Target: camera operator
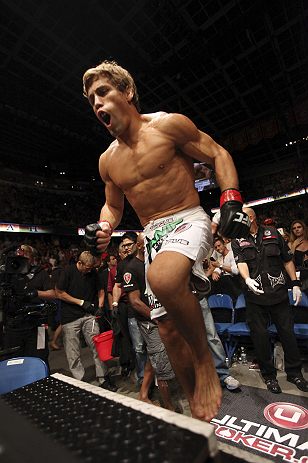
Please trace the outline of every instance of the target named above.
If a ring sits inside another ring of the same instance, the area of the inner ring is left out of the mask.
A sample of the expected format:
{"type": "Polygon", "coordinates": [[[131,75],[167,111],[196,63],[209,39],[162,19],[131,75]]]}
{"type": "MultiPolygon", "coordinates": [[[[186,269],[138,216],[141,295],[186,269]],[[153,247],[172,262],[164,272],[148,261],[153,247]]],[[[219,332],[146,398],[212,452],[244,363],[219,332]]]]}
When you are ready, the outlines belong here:
{"type": "Polygon", "coordinates": [[[5,314],[4,323],[4,330],[3,345],[4,349],[8,349],[19,346],[21,348],[13,354],[15,356],[29,356],[41,358],[48,366],[48,335],[45,326],[47,318],[44,312],[44,308],[39,306],[42,302],[55,300],[56,295],[53,284],[48,274],[42,266],[33,266],[36,251],[32,246],[26,245],[22,245],[21,250],[29,262],[29,269],[27,273],[19,274],[14,275],[15,279],[12,279],[13,293],[20,296],[20,307],[12,308],[5,314]],[[30,307],[27,315],[26,308],[37,304],[37,310],[31,314],[30,307]]]}

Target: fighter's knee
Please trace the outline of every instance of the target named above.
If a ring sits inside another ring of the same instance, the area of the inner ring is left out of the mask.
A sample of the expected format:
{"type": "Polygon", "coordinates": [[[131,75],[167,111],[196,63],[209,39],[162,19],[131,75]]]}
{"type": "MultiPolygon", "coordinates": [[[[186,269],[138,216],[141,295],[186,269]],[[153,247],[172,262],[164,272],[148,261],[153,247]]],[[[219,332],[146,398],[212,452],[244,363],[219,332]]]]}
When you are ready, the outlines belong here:
{"type": "Polygon", "coordinates": [[[162,317],[157,319],[159,332],[160,335],[162,340],[169,339],[172,337],[177,335],[178,333],[173,322],[170,318],[166,316],[167,317],[162,317]]]}

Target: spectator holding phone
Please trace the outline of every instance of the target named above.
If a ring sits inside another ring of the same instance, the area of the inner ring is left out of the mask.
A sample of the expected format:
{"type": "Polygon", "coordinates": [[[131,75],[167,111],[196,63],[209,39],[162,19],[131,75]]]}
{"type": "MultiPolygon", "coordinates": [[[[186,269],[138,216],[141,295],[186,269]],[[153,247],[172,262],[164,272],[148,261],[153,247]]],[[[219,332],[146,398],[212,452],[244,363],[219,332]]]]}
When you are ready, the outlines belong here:
{"type": "Polygon", "coordinates": [[[228,294],[235,301],[241,293],[241,287],[239,279],[239,271],[234,259],[233,251],[228,249],[226,243],[222,237],[215,238],[214,245],[215,250],[209,261],[209,267],[206,272],[206,276],[211,278],[212,289],[209,295],[216,294],[228,294]]]}

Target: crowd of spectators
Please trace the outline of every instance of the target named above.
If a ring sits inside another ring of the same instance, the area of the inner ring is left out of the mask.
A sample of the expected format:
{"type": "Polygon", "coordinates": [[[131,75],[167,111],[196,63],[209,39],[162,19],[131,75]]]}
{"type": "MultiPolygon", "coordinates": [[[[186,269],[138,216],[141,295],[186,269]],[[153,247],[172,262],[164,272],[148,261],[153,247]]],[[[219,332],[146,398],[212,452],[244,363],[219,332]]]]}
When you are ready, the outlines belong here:
{"type": "MultiPolygon", "coordinates": [[[[295,168],[273,174],[266,174],[256,178],[248,178],[240,177],[240,190],[244,203],[261,199],[273,196],[275,198],[288,194],[295,191],[302,190],[307,183],[308,176],[306,172],[300,173],[295,168]]],[[[252,205],[255,211],[259,222],[263,223],[265,219],[270,217],[274,219],[278,228],[284,228],[289,230],[291,224],[294,220],[299,219],[307,222],[308,218],[308,207],[307,194],[305,194],[277,200],[262,204],[252,205]]],[[[200,194],[201,204],[207,213],[211,215],[211,208],[219,206],[220,189],[202,191],[200,194]]]]}
{"type": "Polygon", "coordinates": [[[296,168],[292,169],[288,169],[281,172],[272,173],[263,175],[260,177],[246,179],[241,177],[240,180],[240,187],[243,195],[247,201],[270,196],[276,197],[290,192],[302,189],[304,185],[303,173],[296,168]]]}
{"type": "Polygon", "coordinates": [[[50,272],[57,267],[61,261],[67,261],[69,264],[73,262],[80,251],[85,250],[85,244],[83,240],[77,241],[67,238],[60,240],[58,236],[42,235],[38,238],[36,235],[34,238],[22,233],[0,233],[0,251],[12,245],[19,245],[26,244],[32,246],[38,252],[34,259],[34,265],[36,266],[40,265],[44,267],[46,271],[50,272]]]}
{"type": "MultiPolygon", "coordinates": [[[[43,190],[38,187],[28,187],[9,184],[0,184],[0,192],[2,200],[1,209],[1,221],[14,223],[42,225],[49,226],[49,225],[76,226],[76,213],[78,208],[78,221],[82,222],[85,218],[87,209],[86,209],[90,199],[88,196],[82,197],[72,194],[58,194],[55,192],[43,190]],[[76,207],[76,202],[79,207],[76,207]]],[[[95,214],[95,206],[92,201],[91,209],[95,214]]],[[[100,213],[96,210],[96,214],[100,213]]]]}
{"type": "MultiPolygon", "coordinates": [[[[103,182],[98,186],[89,186],[88,191],[76,191],[48,189],[33,185],[25,185],[18,183],[0,181],[1,207],[0,221],[4,223],[13,223],[78,228],[97,221],[99,216],[101,207],[105,200],[103,182]]],[[[264,174],[260,177],[246,179],[240,176],[240,188],[243,200],[246,202],[270,196],[276,197],[304,188],[306,173],[294,168],[272,174],[264,174]]],[[[293,220],[298,219],[307,220],[308,210],[306,195],[256,206],[255,210],[261,221],[268,217],[274,218],[279,227],[288,228],[293,220]]],[[[141,225],[136,214],[125,198],[124,214],[118,229],[129,230],[141,230],[141,225]]],[[[219,206],[220,188],[200,192],[201,206],[211,215],[211,208],[219,206]]]]}
{"type": "MultiPolygon", "coordinates": [[[[53,226],[66,226],[74,228],[77,233],[77,227],[84,227],[88,224],[98,220],[101,206],[104,202],[104,190],[80,193],[72,192],[58,192],[45,189],[0,181],[1,205],[1,222],[53,226]]],[[[82,236],[75,235],[19,233],[0,232],[0,252],[12,244],[20,245],[27,244],[36,249],[37,253],[34,259],[34,265],[42,266],[52,278],[55,269],[60,268],[77,263],[80,253],[86,249],[85,241],[82,236]]],[[[257,222],[263,225],[266,219],[270,218],[275,222],[275,226],[290,232],[291,224],[294,220],[301,220],[308,225],[308,204],[306,194],[288,199],[255,206],[254,209],[257,215],[257,222]]],[[[244,202],[257,199],[266,196],[265,191],[269,185],[268,181],[272,181],[272,189],[268,194],[274,195],[274,187],[278,195],[304,187],[296,182],[304,180],[299,176],[295,182],[293,173],[290,181],[284,180],[281,174],[277,174],[277,184],[274,176],[264,176],[264,185],[261,184],[261,179],[257,180],[241,181],[241,191],[244,202]],[[252,184],[249,190],[247,183],[252,184]]],[[[141,225],[135,213],[126,200],[123,217],[118,229],[129,230],[141,230],[141,225]]],[[[212,218],[211,208],[219,204],[220,189],[200,193],[201,204],[212,218]]],[[[118,251],[120,237],[112,238],[106,253],[113,255],[120,261],[118,251]]],[[[227,280],[231,279],[230,275],[226,276],[227,280]]]]}
{"type": "Polygon", "coordinates": [[[254,208],[258,218],[258,222],[262,223],[269,217],[273,219],[277,226],[277,228],[283,228],[290,232],[290,228],[292,221],[300,219],[307,223],[308,219],[308,208],[307,193],[305,196],[295,199],[266,205],[254,208]]]}
{"type": "MultiPolygon", "coordinates": [[[[7,223],[32,224],[37,225],[69,227],[85,227],[88,223],[92,223],[98,220],[101,208],[105,200],[103,187],[90,193],[67,192],[55,190],[47,190],[37,186],[26,186],[4,182],[0,183],[1,207],[0,222],[7,223]]],[[[125,207],[123,216],[119,229],[142,229],[139,220],[129,203],[125,200],[125,207]]]]}
{"type": "MultiPolygon", "coordinates": [[[[36,266],[41,265],[51,276],[53,270],[59,267],[64,261],[70,264],[75,264],[81,252],[86,250],[86,246],[83,238],[76,240],[72,237],[61,237],[48,235],[32,236],[22,233],[0,233],[0,252],[11,245],[19,245],[26,244],[32,246],[38,252],[34,259],[34,265],[36,266]]],[[[117,256],[118,252],[119,239],[113,239],[108,248],[108,253],[117,256]]]]}

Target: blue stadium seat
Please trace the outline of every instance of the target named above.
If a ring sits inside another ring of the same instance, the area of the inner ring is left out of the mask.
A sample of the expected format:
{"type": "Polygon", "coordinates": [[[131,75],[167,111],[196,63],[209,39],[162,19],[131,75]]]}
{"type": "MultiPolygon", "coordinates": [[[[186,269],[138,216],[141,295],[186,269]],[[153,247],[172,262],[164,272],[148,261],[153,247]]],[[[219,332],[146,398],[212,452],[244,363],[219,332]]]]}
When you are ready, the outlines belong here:
{"type": "Polygon", "coordinates": [[[229,295],[223,294],[216,294],[208,297],[208,302],[210,306],[217,331],[219,335],[219,331],[222,333],[229,327],[234,323],[234,308],[232,299],[229,295]]]}
{"type": "Polygon", "coordinates": [[[223,294],[217,294],[209,297],[208,302],[210,306],[216,329],[217,333],[221,338],[227,354],[229,349],[228,344],[228,338],[227,331],[230,326],[234,323],[234,308],[232,299],[229,295],[223,294]]]}
{"type": "Polygon", "coordinates": [[[45,362],[39,358],[33,357],[19,357],[10,359],[0,362],[0,395],[1,395],[31,383],[43,379],[49,375],[48,368],[45,362]]]}
{"type": "MultiPolygon", "coordinates": [[[[232,357],[234,352],[237,347],[240,337],[246,336],[250,336],[250,331],[248,325],[245,321],[240,321],[236,323],[229,327],[227,331],[229,339],[229,345],[228,354],[230,366],[232,362],[232,357]]],[[[239,319],[243,317],[243,313],[245,313],[246,305],[245,299],[242,293],[238,298],[235,304],[234,311],[234,318],[239,319]],[[241,312],[241,317],[237,315],[237,311],[241,312]]]]}

